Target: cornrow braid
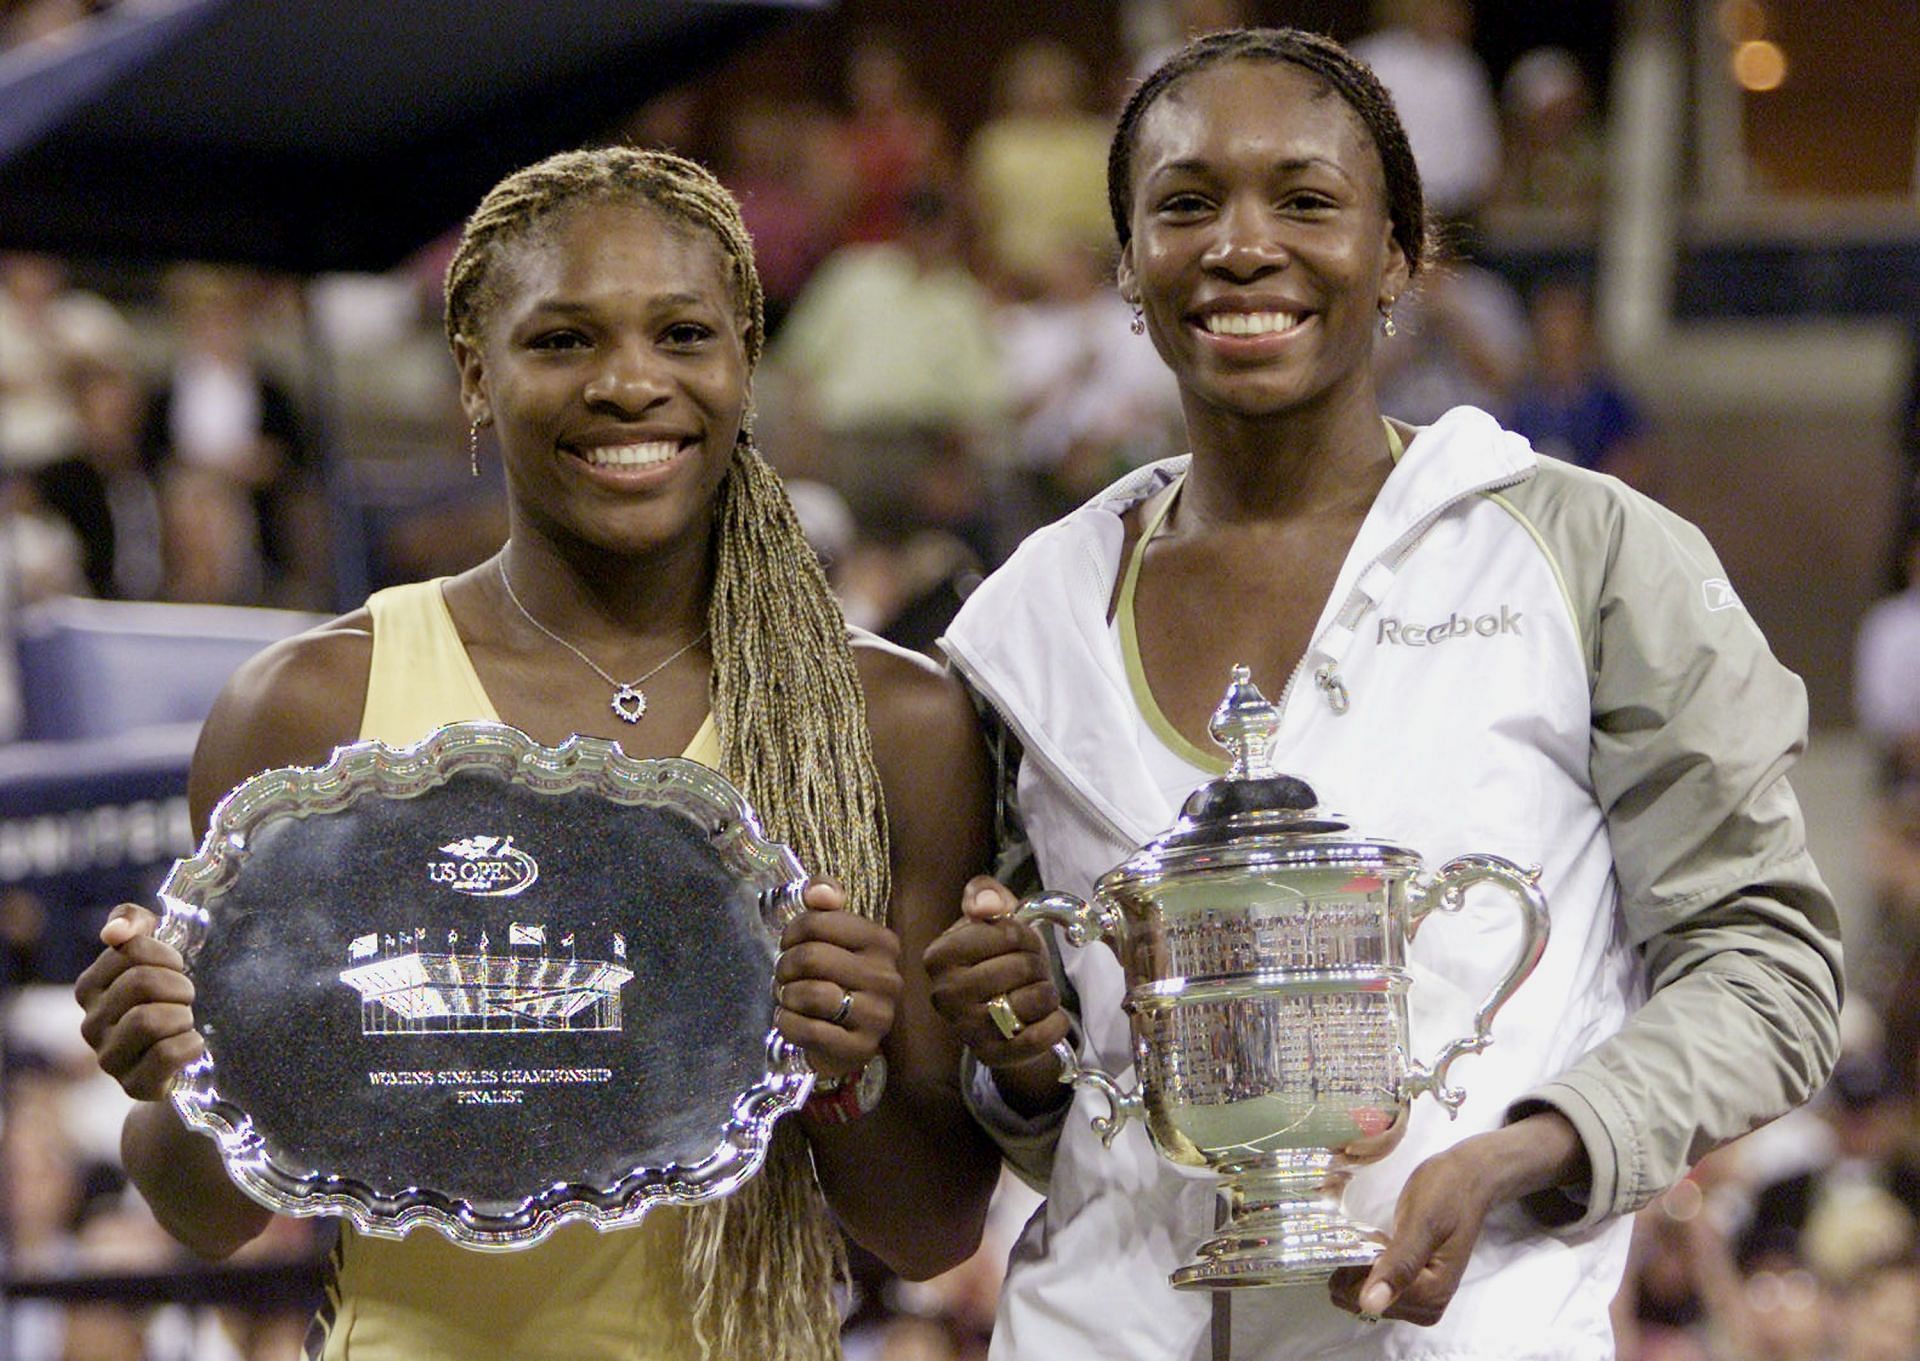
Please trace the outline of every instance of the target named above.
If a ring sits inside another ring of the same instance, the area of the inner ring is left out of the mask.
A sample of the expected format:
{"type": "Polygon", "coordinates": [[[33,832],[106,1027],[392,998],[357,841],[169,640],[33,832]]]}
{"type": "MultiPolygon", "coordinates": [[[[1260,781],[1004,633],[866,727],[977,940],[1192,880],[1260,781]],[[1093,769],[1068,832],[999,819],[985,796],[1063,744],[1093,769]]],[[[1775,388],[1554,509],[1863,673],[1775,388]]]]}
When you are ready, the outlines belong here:
{"type": "MultiPolygon", "coordinates": [[[[720,739],[724,773],[743,789],[769,834],[790,845],[810,871],[840,878],[854,912],[884,922],[891,890],[884,796],[872,752],[864,695],[849,645],[847,625],[780,482],[742,429],[716,503],[713,585],[708,610],[713,662],[710,701],[720,739]]],[[[805,1136],[789,1120],[778,1125],[764,1169],[728,1197],[690,1211],[684,1276],[696,1334],[708,1358],[769,1357],[831,1361],[841,1356],[834,1281],[845,1269],[843,1246],[815,1179],[805,1136]]],[[[703,167],[669,153],[610,147],[559,154],[513,174],[488,194],[467,224],[447,273],[445,325],[450,340],[477,341],[494,300],[488,282],[503,248],[536,232],[542,222],[586,201],[641,202],[716,237],[726,258],[736,308],[748,325],[745,344],[749,375],[760,358],[764,335],[763,293],[737,202],[703,167]]]]}
{"type": "Polygon", "coordinates": [[[1324,80],[1358,116],[1371,137],[1381,161],[1393,234],[1413,273],[1426,262],[1429,249],[1428,229],[1421,181],[1408,138],[1390,95],[1372,71],[1333,39],[1293,28],[1250,28],[1221,31],[1198,38],[1170,56],[1139,84],[1123,108],[1108,152],[1108,201],[1119,244],[1124,248],[1131,239],[1132,160],[1139,122],[1155,101],[1182,78],[1209,67],[1233,61],[1285,62],[1309,71],[1324,80]]]}

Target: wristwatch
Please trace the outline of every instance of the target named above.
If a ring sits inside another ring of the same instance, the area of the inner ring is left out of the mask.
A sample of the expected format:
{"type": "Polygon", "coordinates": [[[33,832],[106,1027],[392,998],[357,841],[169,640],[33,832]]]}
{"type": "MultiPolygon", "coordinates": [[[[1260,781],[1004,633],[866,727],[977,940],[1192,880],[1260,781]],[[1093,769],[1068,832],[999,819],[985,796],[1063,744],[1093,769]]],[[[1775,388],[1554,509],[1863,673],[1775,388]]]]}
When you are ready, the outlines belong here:
{"type": "Polygon", "coordinates": [[[802,1117],[811,1123],[825,1125],[849,1123],[872,1111],[879,1103],[885,1090],[887,1071],[884,1055],[876,1054],[857,1072],[841,1078],[816,1078],[811,1096],[801,1109],[802,1117]]]}

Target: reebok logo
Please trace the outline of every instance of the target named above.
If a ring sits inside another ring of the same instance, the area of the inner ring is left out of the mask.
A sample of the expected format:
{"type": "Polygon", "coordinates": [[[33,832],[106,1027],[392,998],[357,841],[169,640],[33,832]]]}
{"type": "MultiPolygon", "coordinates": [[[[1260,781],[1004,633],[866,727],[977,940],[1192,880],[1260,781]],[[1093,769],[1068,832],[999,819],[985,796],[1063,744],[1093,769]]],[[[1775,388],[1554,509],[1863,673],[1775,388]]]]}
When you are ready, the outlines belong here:
{"type": "Polygon", "coordinates": [[[1477,636],[1490,637],[1502,634],[1522,635],[1522,613],[1502,604],[1497,614],[1487,613],[1472,617],[1451,613],[1446,621],[1429,625],[1404,622],[1396,618],[1384,618],[1378,621],[1376,643],[1413,647],[1434,646],[1451,639],[1477,636]]]}

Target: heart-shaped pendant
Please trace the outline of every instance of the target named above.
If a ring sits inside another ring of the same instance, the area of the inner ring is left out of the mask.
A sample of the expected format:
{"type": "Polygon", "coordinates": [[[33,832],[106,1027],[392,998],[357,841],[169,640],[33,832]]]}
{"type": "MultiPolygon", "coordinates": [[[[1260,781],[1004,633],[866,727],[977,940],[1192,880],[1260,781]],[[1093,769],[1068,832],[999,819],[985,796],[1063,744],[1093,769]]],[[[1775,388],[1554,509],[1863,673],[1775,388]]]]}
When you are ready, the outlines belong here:
{"type": "Polygon", "coordinates": [[[622,685],[610,702],[610,707],[615,714],[626,723],[637,724],[646,711],[647,702],[643,692],[630,685],[622,685]]]}

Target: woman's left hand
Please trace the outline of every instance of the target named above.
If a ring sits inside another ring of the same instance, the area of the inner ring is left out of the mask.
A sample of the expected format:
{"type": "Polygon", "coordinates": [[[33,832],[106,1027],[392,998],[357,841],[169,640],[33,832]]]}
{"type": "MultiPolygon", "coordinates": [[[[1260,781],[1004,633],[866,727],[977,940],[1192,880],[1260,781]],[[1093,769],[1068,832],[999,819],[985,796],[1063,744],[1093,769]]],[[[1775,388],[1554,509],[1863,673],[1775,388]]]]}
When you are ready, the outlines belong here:
{"type": "Polygon", "coordinates": [[[1391,1239],[1371,1268],[1342,1268],[1329,1283],[1333,1304],[1364,1317],[1385,1317],[1429,1327],[1438,1322],[1457,1289],[1492,1200],[1493,1181],[1469,1140],[1427,1160],[1417,1168],[1399,1197],[1391,1239]]]}
{"type": "Polygon", "coordinates": [[[846,893],[832,880],[817,878],[809,882],[802,899],[806,910],[783,930],[775,973],[775,1025],[786,1039],[804,1049],[815,1072],[826,1078],[842,1078],[860,1070],[878,1051],[892,1027],[902,988],[898,939],[888,927],[846,911],[846,893]]]}
{"type": "Polygon", "coordinates": [[[1487,1214],[1496,1206],[1555,1186],[1580,1186],[1591,1180],[1584,1148],[1572,1124],[1557,1111],[1540,1110],[1499,1129],[1470,1137],[1419,1164],[1398,1199],[1391,1238],[1370,1268],[1342,1268],[1330,1279],[1329,1294],[1334,1305],[1367,1318],[1387,1317],[1424,1326],[1437,1324],[1458,1288],[1487,1214]]]}

